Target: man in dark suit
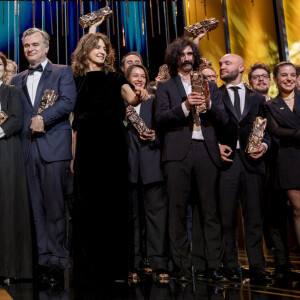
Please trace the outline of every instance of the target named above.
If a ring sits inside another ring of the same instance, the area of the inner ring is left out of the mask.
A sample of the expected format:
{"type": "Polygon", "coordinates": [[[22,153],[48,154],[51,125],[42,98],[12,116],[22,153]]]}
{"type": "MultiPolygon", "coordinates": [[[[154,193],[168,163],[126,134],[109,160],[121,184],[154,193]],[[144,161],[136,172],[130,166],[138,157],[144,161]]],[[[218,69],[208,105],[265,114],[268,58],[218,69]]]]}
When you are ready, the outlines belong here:
{"type": "MultiPolygon", "coordinates": [[[[273,163],[277,160],[279,140],[275,136],[271,135],[271,145],[264,158],[266,167],[265,188],[263,218],[263,231],[266,244],[269,249],[273,248],[275,269],[274,276],[280,278],[289,276],[291,273],[291,265],[289,255],[287,236],[287,226],[286,228],[288,210],[287,199],[284,193],[276,187],[276,163],[273,163]]],[[[253,90],[265,97],[266,101],[272,100],[269,94],[269,90],[271,82],[270,76],[271,72],[270,68],[266,65],[262,63],[256,63],[250,67],[248,74],[248,80],[253,90]]]]}
{"type": "Polygon", "coordinates": [[[215,124],[226,124],[227,118],[220,94],[215,84],[206,82],[206,91],[210,93],[210,96],[191,91],[190,71],[198,69],[201,60],[198,47],[188,38],[178,38],[169,45],[166,54],[166,60],[170,72],[171,78],[158,84],[156,95],[155,106],[155,116],[158,128],[162,130],[164,142],[162,152],[162,160],[167,182],[167,192],[169,200],[169,231],[172,255],[178,280],[188,280],[192,279],[191,268],[193,263],[189,255],[189,246],[187,234],[186,217],[187,204],[191,194],[191,183],[195,180],[198,196],[199,206],[201,210],[204,226],[204,234],[208,275],[213,281],[221,281],[226,280],[220,267],[222,256],[221,229],[216,205],[218,169],[221,165],[220,155],[214,129],[215,124]],[[195,113],[193,119],[192,112],[194,105],[200,105],[205,103],[207,111],[199,115],[195,113]]]}
{"type": "Polygon", "coordinates": [[[21,140],[25,161],[29,192],[35,227],[36,234],[39,270],[41,277],[40,279],[54,282],[63,280],[63,270],[68,266],[68,252],[65,247],[65,211],[64,198],[72,156],[71,149],[71,129],[69,119],[69,115],[73,109],[76,98],[76,90],[71,67],[52,64],[47,58],[50,36],[45,32],[36,28],[30,28],[24,32],[22,40],[24,48],[24,53],[30,65],[28,69],[14,77],[11,84],[16,85],[21,91],[24,119],[21,140]],[[54,104],[38,114],[39,107],[46,89],[53,90],[58,97],[54,104]]]}
{"type": "Polygon", "coordinates": [[[253,280],[264,280],[268,278],[268,272],[265,268],[265,261],[263,253],[262,234],[261,200],[263,189],[263,183],[265,171],[265,165],[262,157],[270,144],[270,138],[266,133],[258,152],[250,155],[244,152],[245,151],[254,120],[257,116],[262,115],[262,107],[265,100],[263,96],[246,88],[242,81],[242,75],[244,71],[244,64],[243,60],[240,56],[233,54],[226,54],[220,60],[220,78],[227,83],[220,88],[225,108],[229,118],[228,124],[218,129],[218,136],[220,147],[221,157],[224,163],[220,178],[220,207],[223,230],[223,236],[225,248],[224,259],[224,265],[227,269],[228,273],[232,280],[241,280],[241,269],[238,260],[238,253],[236,237],[237,217],[237,209],[238,201],[240,199],[243,213],[245,232],[246,247],[250,268],[250,278],[253,280]]]}

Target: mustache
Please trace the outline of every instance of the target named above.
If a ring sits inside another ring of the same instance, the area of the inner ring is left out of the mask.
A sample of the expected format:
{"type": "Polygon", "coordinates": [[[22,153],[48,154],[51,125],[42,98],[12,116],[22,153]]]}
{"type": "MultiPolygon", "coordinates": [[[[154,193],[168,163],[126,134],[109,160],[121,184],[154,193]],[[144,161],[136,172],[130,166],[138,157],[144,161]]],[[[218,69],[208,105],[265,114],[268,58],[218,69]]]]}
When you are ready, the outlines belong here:
{"type": "Polygon", "coordinates": [[[190,61],[185,61],[180,64],[182,65],[192,65],[192,62],[190,61]]]}

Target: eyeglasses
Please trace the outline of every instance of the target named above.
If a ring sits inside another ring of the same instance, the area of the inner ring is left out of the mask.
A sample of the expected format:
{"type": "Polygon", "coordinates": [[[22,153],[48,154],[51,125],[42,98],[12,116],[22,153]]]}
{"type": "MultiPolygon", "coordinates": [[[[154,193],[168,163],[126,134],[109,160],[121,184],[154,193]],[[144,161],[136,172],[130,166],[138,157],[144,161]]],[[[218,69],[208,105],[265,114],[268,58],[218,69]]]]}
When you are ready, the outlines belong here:
{"type": "Polygon", "coordinates": [[[254,80],[261,79],[259,78],[264,79],[268,79],[271,77],[267,74],[263,74],[259,75],[252,75],[252,79],[254,80]]]}
{"type": "Polygon", "coordinates": [[[205,77],[207,77],[209,79],[213,78],[214,79],[215,79],[219,76],[217,75],[205,75],[205,77]]]}

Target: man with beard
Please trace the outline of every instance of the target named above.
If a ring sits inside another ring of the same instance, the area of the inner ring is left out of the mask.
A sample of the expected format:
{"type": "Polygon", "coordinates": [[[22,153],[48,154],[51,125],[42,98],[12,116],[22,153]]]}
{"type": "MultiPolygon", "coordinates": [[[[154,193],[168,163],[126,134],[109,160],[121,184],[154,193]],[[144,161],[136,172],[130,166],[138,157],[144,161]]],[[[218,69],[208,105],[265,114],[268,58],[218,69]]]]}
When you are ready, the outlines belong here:
{"type": "MultiPolygon", "coordinates": [[[[169,230],[172,256],[174,264],[174,271],[179,281],[188,281],[192,279],[191,268],[194,262],[190,259],[188,238],[186,222],[187,204],[191,194],[191,183],[194,182],[198,195],[198,203],[204,229],[205,251],[208,270],[208,277],[215,281],[223,281],[227,280],[220,268],[222,257],[221,229],[216,206],[218,169],[221,165],[220,155],[214,129],[215,124],[222,126],[227,123],[227,118],[218,88],[214,83],[206,82],[206,91],[205,95],[196,92],[192,92],[190,76],[190,72],[197,69],[201,61],[199,49],[190,39],[182,37],[173,41],[166,50],[166,60],[171,78],[160,83],[157,88],[155,103],[155,117],[158,128],[162,130],[164,142],[162,152],[162,161],[167,183],[167,191],[169,199],[169,230]],[[207,111],[198,115],[193,113],[194,105],[206,104],[207,111]]],[[[197,276],[197,267],[194,263],[194,268],[197,276]]]]}
{"type": "Polygon", "coordinates": [[[245,87],[242,81],[242,75],[244,71],[244,61],[240,56],[233,54],[226,54],[219,60],[220,70],[220,77],[226,84],[220,87],[223,102],[229,118],[227,125],[219,128],[218,135],[220,149],[223,166],[220,176],[220,205],[221,219],[223,228],[224,250],[224,259],[223,263],[228,272],[228,276],[233,280],[241,281],[241,268],[238,259],[238,251],[236,239],[237,213],[238,201],[240,200],[243,214],[244,222],[246,249],[250,267],[249,270],[250,279],[255,282],[261,282],[269,279],[269,273],[265,267],[265,260],[263,252],[262,233],[261,203],[265,170],[264,162],[262,158],[270,143],[269,134],[265,134],[262,144],[257,152],[249,155],[245,151],[250,133],[252,129],[253,123],[256,117],[262,115],[262,106],[265,101],[263,96],[245,87]]]}
{"type": "MultiPolygon", "coordinates": [[[[266,169],[265,192],[263,210],[263,214],[264,218],[263,223],[263,231],[266,244],[268,248],[274,247],[274,259],[275,269],[274,276],[280,278],[290,276],[291,272],[291,266],[288,247],[286,221],[287,219],[287,211],[286,198],[280,190],[274,188],[276,180],[276,163],[278,152],[278,141],[272,134],[271,136],[272,141],[270,149],[266,152],[265,159],[266,169]]],[[[268,93],[271,81],[270,78],[270,68],[266,65],[262,63],[256,63],[250,67],[248,74],[248,79],[253,90],[264,96],[267,101],[272,100],[268,93]]]]}
{"type": "Polygon", "coordinates": [[[270,68],[266,65],[262,63],[255,63],[255,64],[251,66],[249,71],[248,74],[248,78],[250,85],[252,89],[265,97],[266,101],[270,100],[271,98],[268,94],[271,82],[270,75],[270,68]]]}

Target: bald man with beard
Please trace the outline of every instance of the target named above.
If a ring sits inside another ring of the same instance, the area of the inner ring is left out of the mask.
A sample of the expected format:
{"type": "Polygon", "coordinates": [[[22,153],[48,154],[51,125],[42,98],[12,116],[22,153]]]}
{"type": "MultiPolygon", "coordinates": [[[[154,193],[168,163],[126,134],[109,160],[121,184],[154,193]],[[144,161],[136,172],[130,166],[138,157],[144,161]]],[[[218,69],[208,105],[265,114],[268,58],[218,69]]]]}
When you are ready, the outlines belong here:
{"type": "Polygon", "coordinates": [[[245,239],[247,255],[249,262],[249,272],[251,281],[258,283],[262,283],[266,280],[270,279],[268,270],[265,267],[265,260],[263,252],[262,229],[261,204],[265,171],[264,159],[263,157],[270,144],[270,140],[269,135],[265,134],[262,145],[256,153],[249,155],[245,151],[254,120],[258,116],[262,116],[262,106],[265,100],[263,96],[245,87],[242,81],[242,77],[244,70],[244,61],[240,56],[233,54],[226,54],[219,60],[220,70],[220,77],[225,83],[220,88],[225,109],[229,118],[227,125],[220,127],[217,131],[221,156],[223,164],[222,170],[220,176],[220,209],[225,251],[223,263],[228,273],[228,277],[233,281],[242,281],[240,262],[238,260],[238,253],[236,232],[237,226],[237,215],[238,201],[242,202],[241,203],[244,221],[245,239]]]}

